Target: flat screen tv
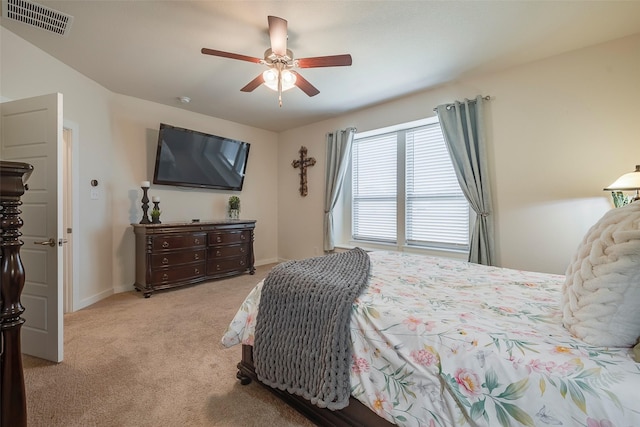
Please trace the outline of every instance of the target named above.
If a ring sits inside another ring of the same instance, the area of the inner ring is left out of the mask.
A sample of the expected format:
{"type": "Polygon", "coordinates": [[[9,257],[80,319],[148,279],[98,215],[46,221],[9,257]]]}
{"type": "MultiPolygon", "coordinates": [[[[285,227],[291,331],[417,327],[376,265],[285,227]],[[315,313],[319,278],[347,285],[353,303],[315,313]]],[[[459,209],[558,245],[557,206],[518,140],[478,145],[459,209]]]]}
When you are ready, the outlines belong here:
{"type": "Polygon", "coordinates": [[[242,190],[250,146],[248,143],[223,137],[160,123],[153,182],[153,184],[241,191],[242,190]]]}

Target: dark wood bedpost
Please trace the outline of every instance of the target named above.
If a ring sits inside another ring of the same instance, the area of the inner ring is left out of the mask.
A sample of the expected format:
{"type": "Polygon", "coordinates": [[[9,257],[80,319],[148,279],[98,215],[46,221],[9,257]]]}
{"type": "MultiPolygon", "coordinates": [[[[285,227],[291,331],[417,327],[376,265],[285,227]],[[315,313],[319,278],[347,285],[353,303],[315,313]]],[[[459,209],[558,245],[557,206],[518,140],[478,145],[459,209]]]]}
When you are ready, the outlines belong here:
{"type": "Polygon", "coordinates": [[[21,316],[24,311],[20,299],[25,280],[24,268],[20,256],[20,246],[24,243],[18,238],[22,235],[19,230],[23,224],[20,214],[21,197],[25,191],[25,183],[33,171],[33,166],[25,163],[0,161],[0,303],[0,419],[0,426],[22,427],[27,425],[26,395],[23,372],[20,331],[24,320],[21,316]]]}

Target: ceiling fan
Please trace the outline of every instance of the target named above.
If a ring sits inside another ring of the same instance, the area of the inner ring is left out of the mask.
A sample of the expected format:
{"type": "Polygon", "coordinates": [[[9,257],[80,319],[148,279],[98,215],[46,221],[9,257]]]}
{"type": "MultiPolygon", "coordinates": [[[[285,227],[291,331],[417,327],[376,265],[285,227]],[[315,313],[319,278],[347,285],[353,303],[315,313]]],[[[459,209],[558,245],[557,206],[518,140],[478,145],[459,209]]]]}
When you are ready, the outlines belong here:
{"type": "Polygon", "coordinates": [[[295,87],[299,88],[310,97],[317,95],[320,91],[292,68],[309,68],[343,66],[352,66],[352,57],[348,54],[294,59],[292,51],[287,48],[287,20],[273,16],[268,16],[269,35],[271,47],[264,52],[264,59],[206,48],[202,48],[201,52],[204,54],[240,60],[266,65],[268,69],[254,79],[240,90],[244,92],[251,92],[262,84],[279,93],[279,105],[282,106],[282,92],[295,87]]]}

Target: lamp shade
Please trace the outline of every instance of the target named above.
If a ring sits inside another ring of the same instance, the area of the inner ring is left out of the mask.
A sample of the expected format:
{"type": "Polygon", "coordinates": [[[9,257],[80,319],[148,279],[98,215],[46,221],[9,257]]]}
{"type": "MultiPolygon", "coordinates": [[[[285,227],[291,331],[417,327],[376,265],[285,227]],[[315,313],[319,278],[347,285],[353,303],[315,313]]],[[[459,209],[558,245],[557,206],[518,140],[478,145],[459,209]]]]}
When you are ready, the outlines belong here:
{"type": "Polygon", "coordinates": [[[607,191],[636,191],[640,189],[640,165],[636,165],[634,172],[630,172],[623,175],[610,185],[603,190],[607,191]]]}

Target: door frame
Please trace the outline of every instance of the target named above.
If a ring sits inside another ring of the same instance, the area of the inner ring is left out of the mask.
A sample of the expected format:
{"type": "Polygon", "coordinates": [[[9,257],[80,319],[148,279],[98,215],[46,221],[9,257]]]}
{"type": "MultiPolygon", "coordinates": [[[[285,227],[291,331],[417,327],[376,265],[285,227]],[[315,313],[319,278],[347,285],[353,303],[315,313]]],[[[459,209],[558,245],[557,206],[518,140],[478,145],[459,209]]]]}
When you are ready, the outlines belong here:
{"type": "Polygon", "coordinates": [[[65,212],[64,215],[70,215],[72,220],[72,229],[70,245],[72,255],[70,260],[66,254],[64,254],[64,262],[66,274],[64,284],[64,296],[63,313],[74,312],[80,309],[79,304],[80,300],[79,279],[79,233],[80,229],[79,222],[79,148],[79,125],[75,122],[67,119],[63,119],[63,132],[67,131],[70,136],[69,141],[63,137],[64,151],[64,159],[63,163],[65,166],[64,175],[71,178],[70,182],[65,182],[65,190],[70,190],[72,191],[65,191],[65,199],[63,204],[65,212]],[[66,170],[67,165],[71,165],[71,171],[66,170]],[[67,283],[67,276],[71,283],[67,283]]]}

